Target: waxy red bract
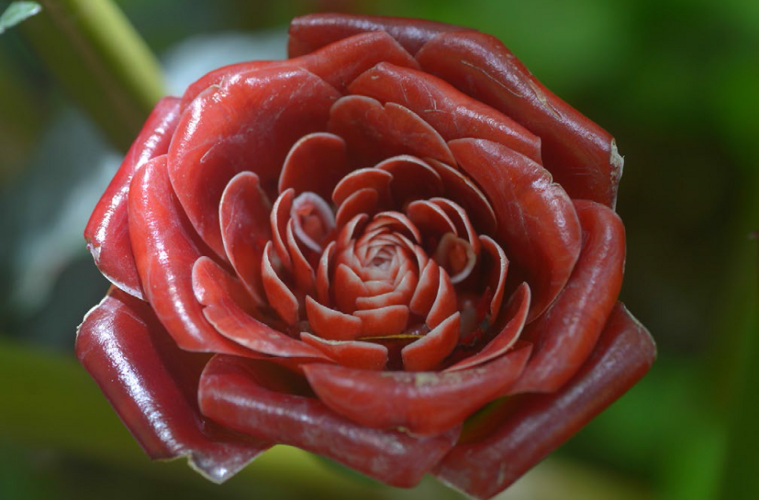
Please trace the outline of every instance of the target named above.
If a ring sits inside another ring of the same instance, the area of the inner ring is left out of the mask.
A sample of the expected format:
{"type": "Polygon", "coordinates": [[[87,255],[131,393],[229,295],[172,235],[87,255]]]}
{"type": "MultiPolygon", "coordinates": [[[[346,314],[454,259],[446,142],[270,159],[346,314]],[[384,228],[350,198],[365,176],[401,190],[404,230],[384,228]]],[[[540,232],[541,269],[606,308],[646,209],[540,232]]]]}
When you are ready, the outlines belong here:
{"type": "Polygon", "coordinates": [[[77,334],[77,355],[144,449],[153,458],[189,456],[192,465],[214,481],[224,481],[272,444],[284,443],[318,453],[390,485],[410,488],[427,472],[476,498],[489,498],[504,489],[640,380],[655,358],[655,345],[647,332],[616,299],[622,284],[625,255],[625,226],[613,210],[623,162],[610,135],[546,89],[497,39],[474,30],[419,20],[321,14],[294,19],[290,29],[290,60],[238,63],[207,73],[180,97],[159,101],[93,214],[84,233],[96,264],[113,285],[106,298],[87,315],[77,334]]]}

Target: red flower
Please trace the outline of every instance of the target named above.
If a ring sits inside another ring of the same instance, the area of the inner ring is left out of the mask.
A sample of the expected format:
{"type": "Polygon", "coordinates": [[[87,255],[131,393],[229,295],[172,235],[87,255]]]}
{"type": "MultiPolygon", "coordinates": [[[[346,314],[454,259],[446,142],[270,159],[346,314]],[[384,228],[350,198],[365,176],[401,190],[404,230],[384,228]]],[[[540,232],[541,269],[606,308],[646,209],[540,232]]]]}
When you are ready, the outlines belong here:
{"type": "Polygon", "coordinates": [[[476,497],[488,498],[505,488],[643,377],[655,357],[655,347],[648,333],[617,300],[625,258],[624,227],[613,209],[623,162],[610,135],[544,88],[497,39],[476,31],[425,21],[315,14],[295,20],[290,27],[289,61],[239,63],[211,72],[189,87],[182,98],[165,98],[156,107],[93,214],[84,233],[99,269],[115,284],[105,299],[87,315],[77,337],[77,354],[145,450],[156,459],[188,454],[198,469],[215,481],[225,480],[273,443],[285,443],[319,453],[394,486],[413,486],[427,472],[476,497]],[[470,418],[478,409],[496,400],[489,410],[470,418]]]}

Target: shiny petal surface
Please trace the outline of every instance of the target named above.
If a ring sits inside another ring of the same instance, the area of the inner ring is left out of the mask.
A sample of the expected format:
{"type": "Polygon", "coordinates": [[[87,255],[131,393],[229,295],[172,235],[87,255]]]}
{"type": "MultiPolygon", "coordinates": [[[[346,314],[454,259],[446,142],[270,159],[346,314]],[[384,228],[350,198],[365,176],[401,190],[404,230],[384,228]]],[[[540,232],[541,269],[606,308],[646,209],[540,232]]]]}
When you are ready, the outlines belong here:
{"type": "Polygon", "coordinates": [[[501,42],[491,35],[471,31],[443,34],[429,41],[416,56],[424,71],[437,75],[469,95],[505,113],[541,138],[543,163],[573,199],[589,199],[613,207],[616,202],[617,187],[622,173],[622,159],[610,134],[574,109],[543,86],[501,42]]]}
{"type": "Polygon", "coordinates": [[[432,468],[453,445],[460,430],[456,428],[444,434],[427,438],[412,437],[400,431],[371,429],[357,424],[335,413],[317,399],[298,394],[295,389],[301,384],[291,373],[265,362],[246,362],[236,357],[218,356],[210,361],[203,374],[200,386],[200,406],[204,415],[230,428],[274,442],[292,445],[335,460],[349,467],[388,484],[401,487],[410,487],[418,483],[422,476],[432,468]]]}
{"type": "Polygon", "coordinates": [[[209,303],[203,310],[206,317],[222,335],[252,350],[260,353],[278,357],[309,358],[330,360],[330,358],[311,346],[284,334],[259,321],[246,313],[230,299],[225,299],[209,303]]]}
{"type": "Polygon", "coordinates": [[[524,274],[533,294],[529,322],[541,314],[553,301],[567,282],[579,255],[582,240],[580,226],[572,202],[560,185],[553,183],[550,174],[539,165],[499,144],[483,140],[463,139],[450,142],[453,152],[462,168],[481,186],[491,202],[498,219],[497,241],[504,246],[506,253],[524,274]]]}
{"type": "Polygon", "coordinates": [[[348,146],[349,157],[356,166],[367,167],[390,157],[406,154],[410,154],[421,157],[430,157],[450,164],[454,161],[446,143],[437,131],[409,109],[395,103],[382,104],[377,100],[362,96],[351,95],[342,98],[335,103],[330,112],[328,131],[345,139],[348,146]]]}
{"type": "Polygon", "coordinates": [[[179,99],[172,97],[167,97],[159,100],[124,159],[119,169],[96,206],[85,229],[84,234],[88,249],[92,253],[96,266],[106,278],[121,289],[140,299],[144,298],[142,287],[136,267],[129,237],[128,220],[128,201],[129,187],[134,173],[152,158],[166,153],[179,118],[179,99]]]}
{"type": "Polygon", "coordinates": [[[100,387],[124,423],[149,456],[155,459],[165,459],[187,456],[191,464],[205,476],[215,482],[222,482],[234,475],[258,455],[270,446],[264,442],[217,426],[200,414],[197,401],[198,378],[207,356],[181,351],[166,333],[147,305],[118,290],[112,289],[102,302],[88,313],[77,332],[76,347],[77,357],[100,387]]]}
{"type": "Polygon", "coordinates": [[[303,137],[296,142],[287,155],[278,183],[278,191],[281,193],[292,187],[296,195],[305,192],[314,192],[323,199],[329,200],[334,188],[341,179],[350,172],[345,143],[343,139],[335,135],[324,132],[317,132],[303,137]]]}
{"type": "Polygon", "coordinates": [[[439,33],[467,29],[456,26],[437,22],[417,19],[408,19],[374,16],[362,16],[347,14],[324,13],[307,15],[294,19],[290,25],[289,34],[288,53],[290,57],[294,57],[311,52],[336,41],[364,32],[385,31],[398,41],[405,49],[414,54],[429,40],[439,33]]]}
{"type": "Polygon", "coordinates": [[[362,331],[362,322],[358,317],[342,313],[324,306],[315,301],[310,297],[306,297],[306,310],[307,316],[313,330],[321,338],[329,340],[354,340],[360,336],[362,331]]]}
{"type": "Polygon", "coordinates": [[[352,369],[335,365],[310,364],[303,367],[310,385],[322,401],[335,411],[362,425],[378,429],[402,427],[417,435],[435,435],[453,428],[484,404],[505,393],[520,374],[529,356],[530,347],[526,346],[516,350],[490,363],[478,368],[451,373],[431,372],[379,372],[352,369]]]}
{"type": "Polygon", "coordinates": [[[622,285],[625,257],[625,233],[622,221],[612,210],[598,203],[587,201],[576,201],[575,205],[583,231],[583,250],[567,285],[550,309],[542,316],[526,328],[524,338],[534,343],[533,355],[521,379],[514,387],[514,392],[548,392],[557,390],[572,376],[590,354],[615,303],[622,285]]]}
{"type": "Polygon", "coordinates": [[[330,341],[304,332],[300,334],[302,341],[318,349],[341,366],[371,370],[381,370],[385,368],[388,356],[388,351],[386,347],[373,343],[358,341],[330,341]]]}
{"type": "Polygon", "coordinates": [[[509,400],[500,408],[490,414],[446,456],[434,474],[445,483],[476,498],[489,499],[507,487],[551,452],[567,440],[594,417],[627,391],[648,371],[656,356],[656,347],[650,335],[622,305],[617,304],[592,354],[577,374],[556,393],[527,395],[509,400]]]}
{"type": "Polygon", "coordinates": [[[176,193],[194,227],[212,249],[222,256],[223,251],[218,218],[218,206],[224,187],[233,176],[243,170],[251,170],[259,177],[264,191],[270,194],[274,192],[283,162],[292,145],[304,135],[325,129],[329,109],[339,94],[328,84],[313,74],[301,69],[264,68],[233,76],[224,86],[210,87],[195,98],[182,115],[169,150],[169,174],[176,193]]]}
{"type": "Polygon", "coordinates": [[[181,348],[192,351],[219,352],[245,355],[245,350],[218,334],[203,315],[200,303],[196,300],[192,283],[192,269],[195,262],[203,255],[202,244],[185,216],[172,189],[166,169],[166,155],[149,160],[135,175],[130,186],[129,203],[129,221],[130,237],[138,271],[148,300],[160,321],[181,348]]]}
{"type": "Polygon", "coordinates": [[[263,285],[261,281],[261,260],[266,243],[271,237],[269,222],[271,206],[265,193],[261,190],[258,177],[251,172],[241,172],[231,179],[222,195],[219,208],[222,240],[226,255],[241,280],[257,304],[265,304],[263,285]]]}
{"type": "Polygon", "coordinates": [[[464,94],[448,83],[425,72],[395,66],[391,64],[382,63],[364,73],[349,86],[350,93],[371,97],[383,103],[394,102],[403,105],[417,114],[439,132],[446,141],[469,137],[485,139],[500,143],[540,163],[541,159],[541,141],[537,136],[504,114],[464,94]]]}

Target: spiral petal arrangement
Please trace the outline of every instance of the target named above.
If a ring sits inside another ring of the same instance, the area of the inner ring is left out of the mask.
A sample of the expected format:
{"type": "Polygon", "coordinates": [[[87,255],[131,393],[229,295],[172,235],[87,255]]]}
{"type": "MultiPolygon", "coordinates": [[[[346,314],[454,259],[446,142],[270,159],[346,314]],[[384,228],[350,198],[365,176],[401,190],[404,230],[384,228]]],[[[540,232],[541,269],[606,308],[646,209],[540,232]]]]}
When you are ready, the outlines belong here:
{"type": "Polygon", "coordinates": [[[90,219],[84,234],[97,265],[114,285],[105,300],[88,314],[77,335],[77,354],[140,443],[156,459],[188,454],[196,467],[213,480],[222,482],[273,443],[286,443],[329,457],[388,484],[408,488],[429,472],[473,496],[487,499],[505,488],[640,379],[656,357],[654,343],[643,327],[617,302],[625,260],[624,226],[613,210],[623,162],[610,135],[550,92],[495,38],[476,31],[427,21],[324,14],[295,19],[290,27],[290,60],[239,63],[212,71],[190,86],[182,97],[159,101],[90,219]],[[469,418],[490,402],[486,417],[469,418]]]}

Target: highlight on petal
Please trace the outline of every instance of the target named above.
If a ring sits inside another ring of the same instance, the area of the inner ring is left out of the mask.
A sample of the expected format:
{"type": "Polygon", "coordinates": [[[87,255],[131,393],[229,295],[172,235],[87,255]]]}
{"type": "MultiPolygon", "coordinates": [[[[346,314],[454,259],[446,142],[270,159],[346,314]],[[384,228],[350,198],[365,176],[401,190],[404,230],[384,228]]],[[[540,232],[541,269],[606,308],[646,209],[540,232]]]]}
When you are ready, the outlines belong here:
{"type": "Polygon", "coordinates": [[[380,372],[352,369],[336,365],[308,364],[303,366],[308,382],[324,404],[353,421],[371,428],[382,429],[401,427],[416,435],[436,435],[454,428],[467,417],[486,403],[504,394],[520,374],[529,356],[530,346],[526,345],[480,367],[453,373],[431,372],[380,372]]]}
{"type": "Polygon", "coordinates": [[[264,361],[249,361],[229,356],[216,356],[209,362],[201,378],[199,393],[200,406],[204,415],[227,427],[268,441],[292,445],[332,459],[387,484],[400,487],[413,487],[451,448],[458,438],[460,427],[455,427],[448,432],[427,438],[411,436],[402,431],[373,429],[357,424],[334,412],[317,399],[310,397],[302,379],[291,372],[264,361]]]}
{"type": "Polygon", "coordinates": [[[298,300],[290,289],[282,280],[275,269],[272,260],[272,253],[273,245],[271,241],[266,245],[263,255],[261,270],[262,282],[269,304],[287,324],[292,325],[298,322],[300,314],[298,300]]]}
{"type": "Polygon", "coordinates": [[[96,266],[107,279],[124,291],[140,299],[144,299],[142,287],[132,251],[128,226],[128,203],[129,187],[134,173],[152,158],[166,153],[179,118],[179,99],[172,97],[165,97],[157,103],[125,157],[119,169],[95,207],[84,231],[84,235],[88,250],[92,253],[96,266]]]}
{"type": "Polygon", "coordinates": [[[171,186],[166,169],[166,155],[149,160],[135,175],[130,186],[129,205],[129,231],[137,267],[147,298],[160,321],[181,348],[192,351],[211,352],[220,352],[245,355],[247,351],[220,335],[208,322],[203,315],[200,303],[196,300],[192,280],[193,265],[204,253],[200,249],[204,247],[184,214],[171,186]]]}
{"type": "Polygon", "coordinates": [[[650,334],[619,302],[614,309],[593,352],[578,373],[557,392],[546,394],[530,394],[507,399],[497,408],[480,419],[475,419],[456,447],[447,455],[436,469],[435,475],[445,483],[477,499],[489,499],[507,487],[551,452],[566,441],[593,418],[627,391],[645,375],[656,357],[656,348],[650,334]]]}
{"type": "Polygon", "coordinates": [[[200,412],[196,396],[199,376],[207,357],[178,349],[173,340],[167,334],[146,303],[140,301],[112,287],[103,301],[89,312],[77,332],[76,345],[77,357],[100,387],[126,426],[151,458],[166,459],[186,456],[194,467],[210,480],[219,483],[227,480],[270,446],[264,441],[226,429],[205,418],[200,412]]]}

